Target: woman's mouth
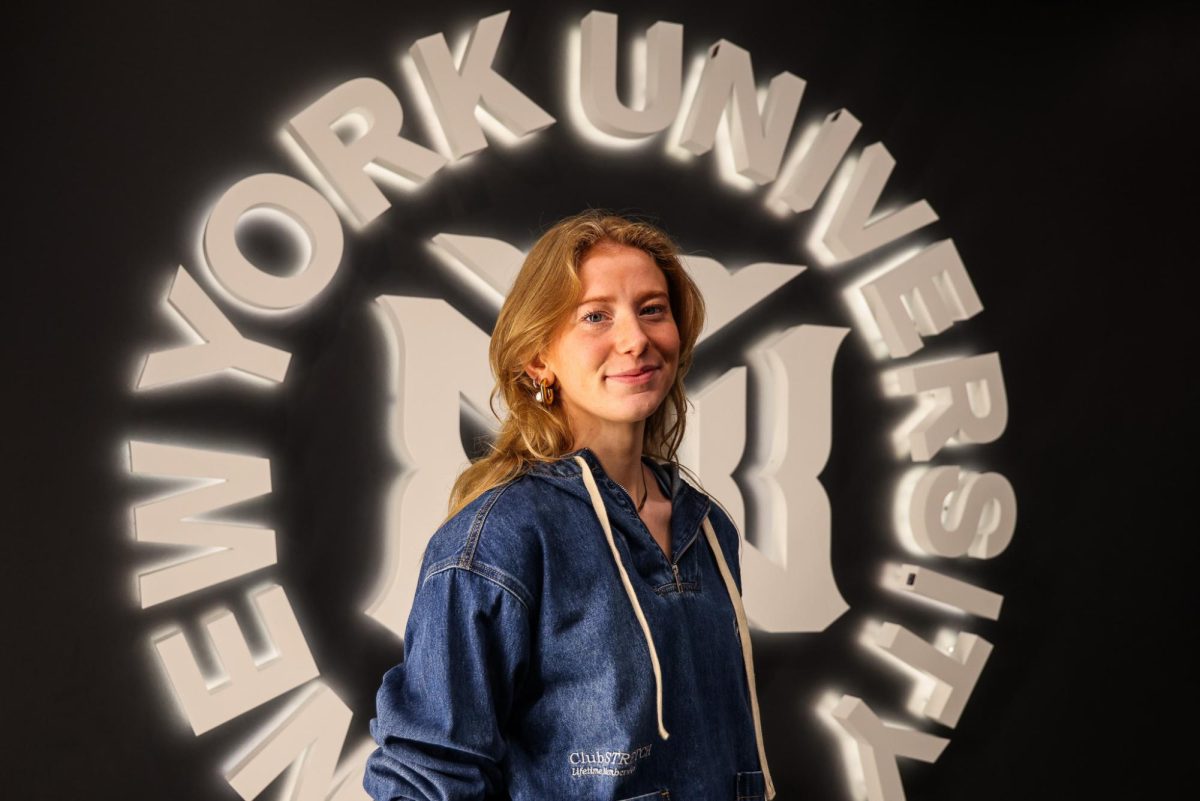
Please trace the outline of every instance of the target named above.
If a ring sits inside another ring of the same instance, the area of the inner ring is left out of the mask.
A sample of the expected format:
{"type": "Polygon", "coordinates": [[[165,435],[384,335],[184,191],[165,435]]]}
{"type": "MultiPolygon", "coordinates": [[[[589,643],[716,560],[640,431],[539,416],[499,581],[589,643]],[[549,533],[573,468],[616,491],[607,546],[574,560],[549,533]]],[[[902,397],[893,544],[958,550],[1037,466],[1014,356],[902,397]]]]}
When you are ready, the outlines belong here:
{"type": "Polygon", "coordinates": [[[614,380],[626,384],[634,385],[644,383],[650,380],[650,379],[658,369],[657,367],[649,367],[637,373],[621,375],[610,375],[606,377],[610,380],[614,380]]]}

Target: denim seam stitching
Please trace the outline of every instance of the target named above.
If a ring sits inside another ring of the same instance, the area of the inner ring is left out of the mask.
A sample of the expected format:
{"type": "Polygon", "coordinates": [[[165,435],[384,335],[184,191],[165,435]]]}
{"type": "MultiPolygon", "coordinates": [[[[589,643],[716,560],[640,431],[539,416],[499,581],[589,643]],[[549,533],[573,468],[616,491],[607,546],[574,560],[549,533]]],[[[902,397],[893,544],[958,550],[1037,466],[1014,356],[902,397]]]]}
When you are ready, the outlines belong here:
{"type": "MultiPolygon", "coordinates": [[[[671,581],[653,588],[655,592],[660,595],[665,595],[678,591],[675,582],[671,581]]],[[[697,592],[699,581],[681,581],[682,592],[697,592]]]]}
{"type": "Polygon", "coordinates": [[[528,609],[532,599],[532,594],[518,578],[497,567],[481,561],[473,561],[468,569],[494,581],[504,587],[517,596],[528,609]],[[508,586],[507,582],[511,582],[513,586],[508,586]]]}
{"type": "Polygon", "coordinates": [[[692,534],[687,541],[681,544],[679,549],[682,553],[694,543],[699,535],[700,530],[703,524],[703,518],[701,518],[701,523],[692,534]]]}
{"type": "Polygon", "coordinates": [[[545,474],[538,474],[538,478],[543,478],[548,480],[564,482],[569,482],[573,479],[581,475],[577,473],[573,475],[545,474]]]}
{"type": "Polygon", "coordinates": [[[500,575],[507,576],[503,571],[480,562],[469,565],[459,564],[455,561],[436,570],[431,570],[425,579],[425,583],[433,576],[451,570],[460,570],[477,575],[484,579],[493,583],[500,587],[515,598],[529,615],[529,606],[516,590],[506,585],[500,577],[491,575],[478,569],[481,566],[490,568],[500,575]]]}
{"type": "MultiPolygon", "coordinates": [[[[448,566],[454,566],[458,564],[460,560],[460,556],[456,554],[442,559],[429,565],[426,571],[426,579],[431,575],[442,570],[448,566]]],[[[422,584],[425,582],[423,578],[422,584]]]]}
{"type": "Polygon", "coordinates": [[[470,568],[474,561],[474,554],[478,541],[481,537],[483,528],[491,508],[503,493],[512,486],[511,482],[502,486],[492,494],[477,512],[460,555],[459,562],[462,567],[470,568]]]}

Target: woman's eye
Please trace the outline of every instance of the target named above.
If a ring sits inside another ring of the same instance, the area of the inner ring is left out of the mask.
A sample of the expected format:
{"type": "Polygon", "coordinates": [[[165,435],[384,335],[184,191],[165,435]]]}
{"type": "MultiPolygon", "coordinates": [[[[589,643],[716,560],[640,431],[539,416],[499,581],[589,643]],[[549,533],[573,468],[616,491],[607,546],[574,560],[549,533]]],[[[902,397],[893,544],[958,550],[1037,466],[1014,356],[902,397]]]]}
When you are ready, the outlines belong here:
{"type": "MultiPolygon", "coordinates": [[[[603,322],[603,319],[591,319],[595,317],[604,317],[604,312],[598,310],[589,312],[581,318],[583,322],[596,323],[603,322]]],[[[664,304],[654,304],[643,308],[643,313],[662,314],[668,309],[664,304]]]]}

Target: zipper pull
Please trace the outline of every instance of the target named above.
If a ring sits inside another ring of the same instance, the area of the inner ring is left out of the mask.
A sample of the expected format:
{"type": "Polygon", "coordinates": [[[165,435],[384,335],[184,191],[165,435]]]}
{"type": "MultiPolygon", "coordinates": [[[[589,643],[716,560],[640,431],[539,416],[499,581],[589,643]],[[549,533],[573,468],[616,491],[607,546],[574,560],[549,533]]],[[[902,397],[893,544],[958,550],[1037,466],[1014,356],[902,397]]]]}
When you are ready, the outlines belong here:
{"type": "Polygon", "coordinates": [[[672,561],[671,566],[673,571],[678,593],[683,591],[678,565],[672,561]]]}

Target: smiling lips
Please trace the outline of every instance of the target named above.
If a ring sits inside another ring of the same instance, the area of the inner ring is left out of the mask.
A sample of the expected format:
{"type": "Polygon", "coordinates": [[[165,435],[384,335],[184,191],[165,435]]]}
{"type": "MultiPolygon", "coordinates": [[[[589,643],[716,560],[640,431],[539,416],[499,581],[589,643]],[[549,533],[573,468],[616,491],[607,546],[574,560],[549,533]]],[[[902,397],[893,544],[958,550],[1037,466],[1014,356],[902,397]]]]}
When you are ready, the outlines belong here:
{"type": "Polygon", "coordinates": [[[607,378],[616,380],[625,383],[640,383],[649,379],[658,368],[658,365],[647,365],[633,370],[622,373],[609,375],[607,378]]]}

